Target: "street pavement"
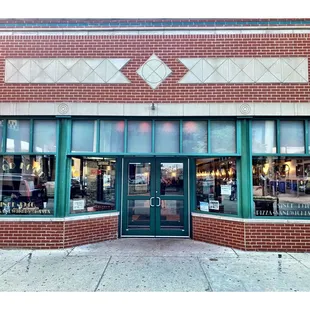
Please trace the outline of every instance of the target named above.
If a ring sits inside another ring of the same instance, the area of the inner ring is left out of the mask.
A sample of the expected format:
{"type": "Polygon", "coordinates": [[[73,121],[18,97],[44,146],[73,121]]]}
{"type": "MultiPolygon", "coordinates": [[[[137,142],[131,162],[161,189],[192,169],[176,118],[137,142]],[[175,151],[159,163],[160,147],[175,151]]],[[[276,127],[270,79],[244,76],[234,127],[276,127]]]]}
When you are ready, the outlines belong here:
{"type": "Polygon", "coordinates": [[[310,253],[264,252],[248,252],[187,239],[174,239],[125,238],[60,250],[10,250],[0,249],[0,292],[6,292],[310,292],[310,253]]]}

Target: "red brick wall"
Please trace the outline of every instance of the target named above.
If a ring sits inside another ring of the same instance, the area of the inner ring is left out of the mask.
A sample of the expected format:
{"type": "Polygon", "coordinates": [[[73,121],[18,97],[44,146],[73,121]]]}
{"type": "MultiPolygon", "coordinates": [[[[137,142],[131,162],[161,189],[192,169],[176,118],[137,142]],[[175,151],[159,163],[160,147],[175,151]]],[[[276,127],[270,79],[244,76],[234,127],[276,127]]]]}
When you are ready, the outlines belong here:
{"type": "Polygon", "coordinates": [[[193,230],[193,239],[195,240],[213,243],[226,246],[237,248],[244,250],[257,251],[278,251],[303,252],[310,251],[310,224],[296,224],[260,223],[240,222],[228,220],[224,220],[213,218],[199,217],[193,216],[192,220],[193,230]]]}
{"type": "Polygon", "coordinates": [[[115,239],[118,237],[118,216],[117,216],[92,219],[68,221],[50,222],[43,221],[39,222],[33,222],[11,221],[7,222],[3,221],[0,222],[0,248],[20,248],[43,249],[52,249],[63,248],[90,243],[98,242],[106,240],[115,239]]]}
{"type": "Polygon", "coordinates": [[[302,84],[180,84],[178,82],[188,70],[178,60],[177,58],[204,57],[307,57],[310,53],[310,34],[252,34],[238,35],[172,35],[162,36],[158,35],[124,36],[11,36],[0,36],[0,102],[116,102],[139,103],[161,102],[165,103],[202,102],[308,102],[310,98],[310,83],[302,84]],[[6,58],[37,58],[35,57],[51,58],[55,57],[98,58],[128,58],[132,59],[122,70],[132,83],[129,84],[4,84],[4,63],[6,58]],[[139,76],[135,71],[154,53],[171,68],[173,72],[154,92],[139,76]]]}

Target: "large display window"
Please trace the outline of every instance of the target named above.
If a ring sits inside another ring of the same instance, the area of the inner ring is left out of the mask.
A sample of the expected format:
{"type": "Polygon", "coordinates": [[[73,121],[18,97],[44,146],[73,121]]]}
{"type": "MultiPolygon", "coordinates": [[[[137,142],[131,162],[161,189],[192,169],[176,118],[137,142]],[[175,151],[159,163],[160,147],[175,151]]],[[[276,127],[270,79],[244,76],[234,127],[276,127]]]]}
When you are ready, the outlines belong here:
{"type": "Polygon", "coordinates": [[[71,168],[70,191],[70,214],[104,211],[116,210],[116,158],[91,157],[77,156],[75,157],[71,157],[71,168]]]}
{"type": "Polygon", "coordinates": [[[34,215],[54,215],[55,184],[56,174],[56,166],[57,124],[55,120],[29,119],[6,119],[0,121],[0,137],[2,141],[1,150],[4,151],[0,157],[0,216],[6,216],[13,215],[17,216],[34,215]]]}
{"type": "Polygon", "coordinates": [[[238,215],[238,185],[236,163],[236,158],[232,157],[222,157],[220,158],[204,158],[196,159],[196,210],[213,213],[214,214],[218,213],[223,214],[231,214],[238,215]]]}

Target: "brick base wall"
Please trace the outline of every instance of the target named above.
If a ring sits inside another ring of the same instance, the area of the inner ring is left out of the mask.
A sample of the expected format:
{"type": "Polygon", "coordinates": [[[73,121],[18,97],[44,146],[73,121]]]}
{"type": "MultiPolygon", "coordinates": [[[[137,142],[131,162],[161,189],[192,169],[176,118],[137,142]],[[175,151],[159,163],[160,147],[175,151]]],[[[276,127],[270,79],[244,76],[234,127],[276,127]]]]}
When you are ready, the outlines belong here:
{"type": "Polygon", "coordinates": [[[287,223],[279,223],[243,222],[206,217],[193,216],[192,218],[193,240],[202,241],[235,248],[243,250],[256,251],[277,251],[300,252],[310,251],[310,224],[298,223],[291,224],[287,223]]]}
{"type": "Polygon", "coordinates": [[[0,221],[0,248],[20,248],[43,249],[58,249],[91,243],[114,239],[118,239],[118,215],[91,219],[61,221],[6,221],[0,221]]]}

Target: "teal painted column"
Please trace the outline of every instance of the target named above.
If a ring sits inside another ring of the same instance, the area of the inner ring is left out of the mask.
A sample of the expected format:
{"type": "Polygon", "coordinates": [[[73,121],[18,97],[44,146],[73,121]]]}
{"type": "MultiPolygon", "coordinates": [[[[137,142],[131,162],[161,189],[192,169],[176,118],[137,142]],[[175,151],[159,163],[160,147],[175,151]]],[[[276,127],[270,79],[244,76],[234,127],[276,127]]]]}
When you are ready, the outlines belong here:
{"type": "Polygon", "coordinates": [[[66,214],[66,209],[68,194],[69,193],[68,184],[69,179],[68,172],[69,166],[67,156],[67,152],[69,145],[69,137],[70,139],[69,130],[69,124],[70,120],[67,118],[60,118],[58,126],[58,138],[59,138],[57,146],[56,165],[56,177],[55,192],[56,214],[57,217],[64,217],[66,214]]]}
{"type": "Polygon", "coordinates": [[[252,155],[251,148],[251,144],[250,123],[249,119],[241,119],[241,146],[240,144],[241,158],[240,170],[241,174],[240,177],[241,180],[240,185],[241,183],[240,200],[241,204],[240,209],[240,217],[247,218],[252,217],[251,213],[252,197],[252,161],[251,157],[252,155]]]}

